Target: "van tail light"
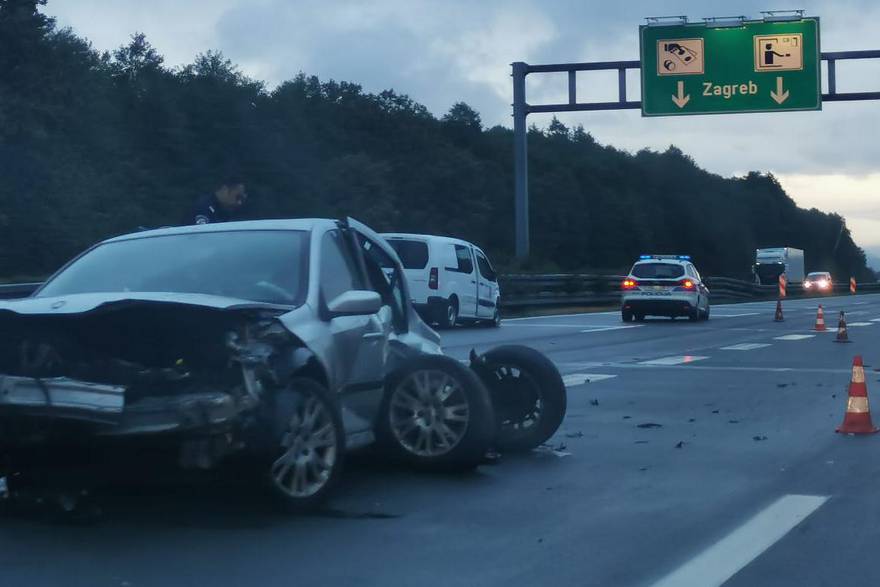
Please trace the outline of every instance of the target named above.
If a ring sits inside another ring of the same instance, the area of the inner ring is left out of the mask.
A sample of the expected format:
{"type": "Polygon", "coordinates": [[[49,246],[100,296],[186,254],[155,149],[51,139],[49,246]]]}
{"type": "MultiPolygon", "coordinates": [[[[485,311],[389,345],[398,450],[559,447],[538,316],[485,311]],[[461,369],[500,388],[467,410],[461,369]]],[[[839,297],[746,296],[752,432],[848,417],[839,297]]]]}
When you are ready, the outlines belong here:
{"type": "Polygon", "coordinates": [[[428,284],[429,289],[437,290],[439,286],[439,271],[437,267],[434,267],[430,269],[428,284]]]}
{"type": "Polygon", "coordinates": [[[638,288],[638,281],[631,279],[625,279],[622,283],[622,290],[632,290],[638,288]]]}

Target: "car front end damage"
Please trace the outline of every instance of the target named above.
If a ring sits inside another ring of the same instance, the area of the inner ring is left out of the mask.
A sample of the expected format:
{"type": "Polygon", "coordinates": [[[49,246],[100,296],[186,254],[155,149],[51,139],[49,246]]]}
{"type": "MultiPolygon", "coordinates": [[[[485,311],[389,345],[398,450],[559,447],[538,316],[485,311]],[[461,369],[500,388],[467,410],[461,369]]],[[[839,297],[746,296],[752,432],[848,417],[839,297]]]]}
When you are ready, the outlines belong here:
{"type": "Polygon", "coordinates": [[[96,470],[111,471],[142,468],[147,461],[165,462],[192,469],[210,469],[226,457],[260,444],[261,418],[271,402],[272,389],[298,369],[307,368],[313,356],[277,319],[282,310],[267,304],[242,304],[221,298],[169,300],[150,295],[97,301],[93,293],[90,298],[57,300],[34,298],[0,305],[0,476],[8,493],[25,492],[34,485],[88,486],[96,470]]]}

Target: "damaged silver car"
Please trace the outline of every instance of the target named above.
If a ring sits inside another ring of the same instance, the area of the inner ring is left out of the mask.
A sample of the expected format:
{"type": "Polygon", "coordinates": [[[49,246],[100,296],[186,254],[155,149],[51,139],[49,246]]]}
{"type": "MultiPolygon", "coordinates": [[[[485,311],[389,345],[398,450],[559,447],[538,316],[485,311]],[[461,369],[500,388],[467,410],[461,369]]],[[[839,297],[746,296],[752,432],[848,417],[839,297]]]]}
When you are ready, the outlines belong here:
{"type": "Polygon", "coordinates": [[[0,481],[9,496],[61,480],[81,482],[86,471],[113,468],[117,462],[144,467],[163,458],[188,469],[210,469],[234,457],[248,464],[256,481],[263,481],[290,510],[303,510],[319,504],[338,480],[345,452],[377,442],[392,459],[429,467],[471,467],[480,462],[487,450],[528,450],[550,438],[565,414],[565,389],[558,372],[546,357],[526,347],[503,347],[472,357],[469,366],[442,355],[439,336],[415,314],[400,263],[393,249],[376,233],[354,220],[303,219],[254,221],[161,229],[112,238],[91,248],[66,265],[29,298],[0,302],[0,481]]]}

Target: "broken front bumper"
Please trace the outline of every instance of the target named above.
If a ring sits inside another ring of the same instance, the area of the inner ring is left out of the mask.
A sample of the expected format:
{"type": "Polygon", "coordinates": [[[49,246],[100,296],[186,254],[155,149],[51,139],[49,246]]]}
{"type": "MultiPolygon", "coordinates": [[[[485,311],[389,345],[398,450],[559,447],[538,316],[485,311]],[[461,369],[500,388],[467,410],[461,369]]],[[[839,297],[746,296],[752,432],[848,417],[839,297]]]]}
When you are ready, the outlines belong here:
{"type": "Polygon", "coordinates": [[[239,399],[224,391],[199,391],[170,395],[144,397],[128,403],[125,387],[87,382],[62,377],[41,379],[18,376],[0,376],[0,420],[37,423],[41,421],[65,421],[92,424],[89,428],[92,434],[99,436],[127,436],[184,432],[212,433],[221,431],[237,420],[242,411],[253,408],[256,401],[247,396],[239,399]]]}

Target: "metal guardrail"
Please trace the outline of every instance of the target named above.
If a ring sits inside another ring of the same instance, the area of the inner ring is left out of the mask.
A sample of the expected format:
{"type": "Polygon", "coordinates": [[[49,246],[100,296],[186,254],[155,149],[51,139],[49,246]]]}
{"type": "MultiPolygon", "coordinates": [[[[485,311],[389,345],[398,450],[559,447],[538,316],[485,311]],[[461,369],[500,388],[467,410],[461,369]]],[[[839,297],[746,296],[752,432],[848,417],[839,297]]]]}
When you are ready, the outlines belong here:
{"type": "MultiPolygon", "coordinates": [[[[621,283],[625,276],[586,274],[509,274],[500,276],[502,295],[502,308],[506,310],[520,310],[545,307],[616,305],[621,297],[621,283]]],[[[706,277],[705,281],[714,303],[775,299],[778,292],[776,285],[757,285],[753,283],[724,277],[706,277]]],[[[27,297],[39,287],[42,283],[23,283],[19,284],[0,284],[0,300],[27,297]]],[[[880,283],[862,283],[857,285],[857,293],[880,293],[880,283]]],[[[788,284],[787,298],[797,298],[806,295],[801,284],[788,284]]],[[[849,282],[834,284],[833,290],[835,294],[849,294],[849,282]]]]}
{"type": "MultiPolygon", "coordinates": [[[[515,311],[531,308],[546,308],[572,306],[614,305],[618,303],[622,294],[620,286],[625,276],[581,274],[553,274],[535,275],[516,274],[501,276],[502,308],[515,311]]],[[[776,299],[779,289],[774,285],[759,285],[749,282],[723,277],[706,277],[705,282],[710,291],[711,300],[716,303],[776,299]]],[[[880,293],[880,283],[863,283],[857,285],[857,293],[880,293]]],[[[789,284],[786,298],[797,298],[806,295],[801,284],[789,284]]],[[[833,290],[834,294],[849,294],[849,282],[834,284],[833,290]]]]}

